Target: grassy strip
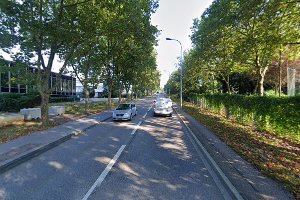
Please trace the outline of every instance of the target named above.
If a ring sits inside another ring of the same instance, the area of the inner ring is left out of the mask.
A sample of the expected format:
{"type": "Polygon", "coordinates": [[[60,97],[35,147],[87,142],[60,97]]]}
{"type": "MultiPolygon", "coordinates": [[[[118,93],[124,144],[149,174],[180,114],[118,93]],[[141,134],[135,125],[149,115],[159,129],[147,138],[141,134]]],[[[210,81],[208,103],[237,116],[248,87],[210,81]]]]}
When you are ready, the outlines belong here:
{"type": "MultiPolygon", "coordinates": [[[[0,143],[4,143],[17,138],[21,136],[29,135],[31,133],[48,129],[55,126],[60,125],[73,120],[83,117],[88,116],[85,111],[85,104],[77,102],[73,103],[51,103],[51,106],[56,105],[61,105],[65,106],[66,112],[66,114],[61,116],[51,116],[50,119],[50,123],[44,126],[42,125],[40,120],[27,121],[15,123],[7,126],[4,126],[0,127],[0,143]]],[[[108,107],[109,106],[105,103],[91,103],[90,108],[90,114],[95,114],[107,109],[108,107]]]]}
{"type": "Polygon", "coordinates": [[[295,195],[296,199],[300,199],[300,145],[299,141],[280,137],[276,134],[271,132],[258,132],[254,127],[241,125],[235,121],[229,120],[222,116],[203,109],[193,104],[185,103],[184,106],[184,111],[191,115],[215,133],[219,138],[233,149],[246,160],[258,168],[262,173],[279,181],[289,190],[295,195]]]}
{"type": "Polygon", "coordinates": [[[43,126],[40,120],[33,120],[35,121],[25,122],[20,122],[16,123],[6,126],[0,127],[0,143],[4,143],[17,138],[23,136],[30,134],[30,133],[43,130],[48,129],[57,125],[59,125],[55,122],[51,122],[45,126],[43,126]]]}
{"type": "MultiPolygon", "coordinates": [[[[50,106],[65,106],[65,112],[66,114],[81,115],[86,115],[85,108],[85,103],[75,102],[62,102],[60,103],[50,103],[50,106]]],[[[102,111],[109,108],[108,104],[105,102],[92,102],[94,103],[90,103],[90,114],[94,114],[102,111]]],[[[112,106],[115,106],[113,103],[112,106]]]]}

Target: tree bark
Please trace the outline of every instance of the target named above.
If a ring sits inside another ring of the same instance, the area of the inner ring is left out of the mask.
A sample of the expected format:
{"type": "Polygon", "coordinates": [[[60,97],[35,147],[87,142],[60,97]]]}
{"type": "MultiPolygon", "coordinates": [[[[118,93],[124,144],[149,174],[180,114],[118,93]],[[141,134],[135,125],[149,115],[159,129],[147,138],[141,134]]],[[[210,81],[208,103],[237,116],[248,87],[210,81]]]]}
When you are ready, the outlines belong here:
{"type": "Polygon", "coordinates": [[[269,67],[263,67],[265,68],[261,68],[260,71],[260,77],[259,84],[260,92],[260,96],[263,96],[264,94],[264,85],[263,87],[265,75],[268,68],[269,67]]]}
{"type": "Polygon", "coordinates": [[[85,108],[86,114],[90,114],[90,111],[89,98],[90,93],[87,86],[86,84],[84,87],[86,99],[85,97],[85,108]]]}
{"type": "Polygon", "coordinates": [[[112,81],[113,80],[109,79],[108,84],[108,105],[111,106],[112,100],[111,101],[112,95],[112,81]]]}
{"type": "Polygon", "coordinates": [[[122,90],[120,85],[118,91],[119,89],[118,94],[119,97],[118,102],[121,103],[122,95],[122,90]]]}
{"type": "Polygon", "coordinates": [[[49,108],[48,107],[49,103],[49,99],[50,95],[48,93],[44,92],[40,92],[41,96],[41,117],[42,123],[43,125],[47,125],[49,122],[49,117],[48,112],[49,108]]]}

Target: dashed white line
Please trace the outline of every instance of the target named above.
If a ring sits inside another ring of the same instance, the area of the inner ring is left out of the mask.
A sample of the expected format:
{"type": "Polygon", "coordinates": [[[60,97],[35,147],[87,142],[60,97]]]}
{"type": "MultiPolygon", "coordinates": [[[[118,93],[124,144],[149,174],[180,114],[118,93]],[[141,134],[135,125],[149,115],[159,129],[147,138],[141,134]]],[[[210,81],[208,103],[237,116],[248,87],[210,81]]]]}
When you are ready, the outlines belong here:
{"type": "Polygon", "coordinates": [[[99,187],[104,180],[107,175],[113,166],[116,162],[126,146],[127,145],[122,145],[118,151],[110,162],[104,170],[100,175],[92,186],[89,190],[85,195],[82,200],[87,200],[92,193],[95,189],[97,187],[99,187]]]}
{"type": "Polygon", "coordinates": [[[147,111],[142,118],[146,118],[146,117],[148,113],[151,109],[153,107],[149,107],[147,111]]]}
{"type": "Polygon", "coordinates": [[[131,133],[132,136],[137,130],[140,125],[141,125],[142,121],[139,121],[139,122],[136,126],[135,128],[131,133]]]}
{"type": "Polygon", "coordinates": [[[142,118],[145,118],[146,117],[148,112],[146,112],[142,118]]]}

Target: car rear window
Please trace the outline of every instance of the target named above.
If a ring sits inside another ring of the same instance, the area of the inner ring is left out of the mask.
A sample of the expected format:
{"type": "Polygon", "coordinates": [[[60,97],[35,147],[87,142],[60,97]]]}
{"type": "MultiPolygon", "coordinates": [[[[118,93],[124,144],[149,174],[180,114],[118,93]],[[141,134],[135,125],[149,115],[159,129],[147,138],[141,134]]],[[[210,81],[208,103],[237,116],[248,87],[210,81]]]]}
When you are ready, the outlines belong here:
{"type": "Polygon", "coordinates": [[[121,104],[115,109],[118,110],[125,110],[130,109],[130,104],[121,104]]]}

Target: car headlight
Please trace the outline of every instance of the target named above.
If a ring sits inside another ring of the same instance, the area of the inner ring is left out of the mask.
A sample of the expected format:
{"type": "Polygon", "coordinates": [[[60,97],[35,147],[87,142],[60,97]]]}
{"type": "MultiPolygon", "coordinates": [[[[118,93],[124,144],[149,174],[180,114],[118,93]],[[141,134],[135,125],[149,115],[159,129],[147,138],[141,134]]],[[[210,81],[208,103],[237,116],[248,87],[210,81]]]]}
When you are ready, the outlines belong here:
{"type": "Polygon", "coordinates": [[[126,117],[127,117],[131,114],[128,112],[123,115],[126,117]]]}

